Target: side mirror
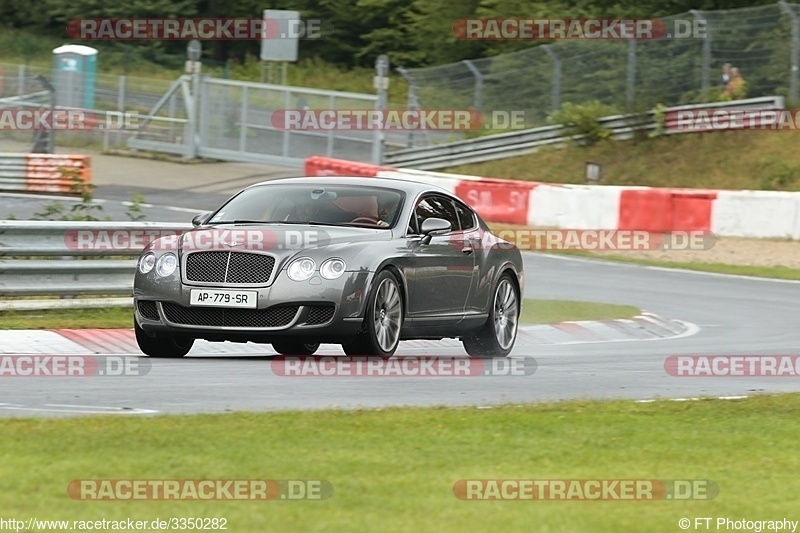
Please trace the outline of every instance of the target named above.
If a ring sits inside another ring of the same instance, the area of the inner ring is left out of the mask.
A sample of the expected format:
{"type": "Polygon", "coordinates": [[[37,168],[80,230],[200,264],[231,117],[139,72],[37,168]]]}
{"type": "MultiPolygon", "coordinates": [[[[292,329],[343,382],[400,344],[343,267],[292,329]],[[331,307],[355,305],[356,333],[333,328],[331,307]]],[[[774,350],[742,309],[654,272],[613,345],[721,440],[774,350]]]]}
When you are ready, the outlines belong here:
{"type": "Polygon", "coordinates": [[[196,215],[192,218],[192,223],[194,227],[200,226],[206,223],[210,217],[211,212],[203,212],[205,213],[200,213],[196,215]]]}
{"type": "Polygon", "coordinates": [[[452,224],[447,220],[435,217],[431,217],[422,222],[421,232],[424,236],[421,242],[423,244],[429,244],[433,235],[446,233],[452,230],[452,224]]]}

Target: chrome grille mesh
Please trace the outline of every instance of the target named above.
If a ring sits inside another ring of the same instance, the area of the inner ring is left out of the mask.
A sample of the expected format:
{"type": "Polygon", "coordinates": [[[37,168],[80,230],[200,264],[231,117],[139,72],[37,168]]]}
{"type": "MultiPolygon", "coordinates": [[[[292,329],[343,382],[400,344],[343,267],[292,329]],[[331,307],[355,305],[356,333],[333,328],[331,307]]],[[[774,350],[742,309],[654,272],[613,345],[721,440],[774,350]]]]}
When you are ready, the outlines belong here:
{"type": "Polygon", "coordinates": [[[206,283],[256,284],[267,284],[271,277],[275,264],[275,258],[269,255],[255,253],[220,251],[206,251],[187,254],[185,271],[187,281],[206,283]]]}

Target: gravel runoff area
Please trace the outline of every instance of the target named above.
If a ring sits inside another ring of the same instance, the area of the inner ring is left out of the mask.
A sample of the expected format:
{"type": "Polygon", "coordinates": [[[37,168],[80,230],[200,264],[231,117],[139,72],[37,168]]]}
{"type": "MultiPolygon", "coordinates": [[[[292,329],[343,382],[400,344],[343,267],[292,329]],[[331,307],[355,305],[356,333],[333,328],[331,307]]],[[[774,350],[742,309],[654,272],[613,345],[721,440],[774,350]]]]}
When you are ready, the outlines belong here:
{"type": "Polygon", "coordinates": [[[710,249],[698,250],[665,250],[643,251],[600,251],[592,253],[600,256],[605,255],[613,255],[652,260],[674,262],[687,262],[720,263],[747,266],[781,266],[800,269],[800,241],[772,239],[758,239],[731,237],[718,237],[710,249]]]}

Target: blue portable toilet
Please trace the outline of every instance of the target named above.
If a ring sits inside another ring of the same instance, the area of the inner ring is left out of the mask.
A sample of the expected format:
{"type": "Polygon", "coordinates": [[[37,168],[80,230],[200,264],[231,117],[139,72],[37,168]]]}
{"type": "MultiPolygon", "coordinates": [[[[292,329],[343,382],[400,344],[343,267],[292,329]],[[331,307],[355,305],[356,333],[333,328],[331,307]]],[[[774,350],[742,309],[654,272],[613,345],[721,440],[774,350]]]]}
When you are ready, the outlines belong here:
{"type": "Polygon", "coordinates": [[[97,49],[83,45],[63,45],[53,50],[54,63],[53,68],[53,85],[56,90],[56,105],[60,106],[93,109],[95,104],[95,89],[97,54],[97,49]]]}

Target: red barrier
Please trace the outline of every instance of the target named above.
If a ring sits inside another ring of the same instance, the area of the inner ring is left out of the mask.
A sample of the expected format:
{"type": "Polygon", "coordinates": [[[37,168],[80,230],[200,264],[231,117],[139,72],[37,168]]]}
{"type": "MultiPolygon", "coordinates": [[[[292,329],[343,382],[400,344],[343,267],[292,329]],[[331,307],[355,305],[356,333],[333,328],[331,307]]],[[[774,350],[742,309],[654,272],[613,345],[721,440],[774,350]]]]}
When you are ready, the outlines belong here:
{"type": "Polygon", "coordinates": [[[711,230],[711,214],[714,201],[717,197],[717,193],[712,191],[675,190],[672,195],[673,199],[672,204],[672,230],[711,230]]]}
{"type": "Polygon", "coordinates": [[[671,207],[672,197],[671,191],[666,189],[645,189],[641,190],[621,190],[618,230],[640,230],[657,232],[668,231],[671,226],[672,211],[671,207]]]}
{"type": "Polygon", "coordinates": [[[306,159],[304,171],[306,176],[354,176],[375,177],[380,171],[391,170],[393,168],[376,165],[349,161],[318,156],[313,156],[306,159]]]}
{"type": "Polygon", "coordinates": [[[485,220],[493,222],[523,225],[527,224],[529,196],[531,191],[539,184],[535,182],[526,182],[492,179],[483,179],[479,181],[465,180],[459,182],[455,189],[456,194],[475,209],[485,220]]]}
{"type": "Polygon", "coordinates": [[[713,202],[717,195],[715,191],[694,191],[690,189],[644,189],[642,190],[625,190],[621,191],[618,230],[641,230],[657,232],[663,232],[675,230],[711,230],[711,211],[713,202]]]}

